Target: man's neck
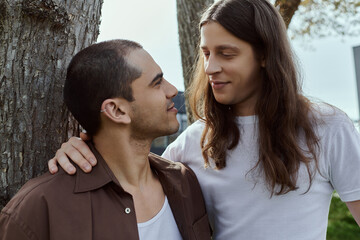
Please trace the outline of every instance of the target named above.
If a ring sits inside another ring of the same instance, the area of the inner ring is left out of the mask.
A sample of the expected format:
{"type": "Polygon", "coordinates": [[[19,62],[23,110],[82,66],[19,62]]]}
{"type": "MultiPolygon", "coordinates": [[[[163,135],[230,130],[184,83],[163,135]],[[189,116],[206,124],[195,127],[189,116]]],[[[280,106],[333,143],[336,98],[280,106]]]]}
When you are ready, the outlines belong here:
{"type": "Polygon", "coordinates": [[[102,156],[117,179],[124,190],[132,195],[136,212],[136,217],[138,222],[144,222],[154,217],[160,210],[164,202],[165,196],[160,182],[156,174],[151,169],[148,157],[152,140],[136,140],[129,137],[131,135],[106,133],[103,137],[99,136],[94,137],[93,140],[96,148],[102,156]]]}
{"type": "Polygon", "coordinates": [[[127,134],[117,135],[111,134],[111,136],[105,133],[105,137],[99,135],[93,138],[94,143],[96,148],[102,156],[123,188],[140,188],[148,183],[147,182],[153,178],[148,157],[151,145],[151,139],[143,140],[145,139],[139,140],[131,139],[127,134]]]}

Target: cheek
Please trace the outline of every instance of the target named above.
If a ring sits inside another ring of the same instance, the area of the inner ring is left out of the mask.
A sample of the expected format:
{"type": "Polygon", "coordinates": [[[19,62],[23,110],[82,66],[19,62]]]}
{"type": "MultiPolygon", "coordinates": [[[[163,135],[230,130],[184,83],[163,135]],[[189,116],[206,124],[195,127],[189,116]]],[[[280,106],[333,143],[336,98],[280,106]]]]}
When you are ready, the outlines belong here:
{"type": "Polygon", "coordinates": [[[166,98],[165,96],[160,94],[155,94],[157,95],[153,95],[151,98],[147,99],[147,101],[146,103],[149,108],[151,111],[161,113],[159,112],[163,112],[166,110],[167,102],[166,98]]]}
{"type": "Polygon", "coordinates": [[[234,76],[235,74],[242,79],[242,81],[249,82],[256,82],[261,71],[261,68],[258,62],[253,61],[249,60],[251,61],[245,63],[239,64],[237,68],[233,68],[234,76]]]}
{"type": "Polygon", "coordinates": [[[246,74],[246,69],[242,69],[244,68],[240,66],[238,64],[236,68],[236,66],[230,68],[230,67],[228,68],[224,71],[229,79],[236,86],[245,84],[244,83],[245,77],[246,79],[247,72],[246,74]]]}
{"type": "Polygon", "coordinates": [[[234,61],[232,62],[228,62],[224,64],[223,65],[223,71],[227,73],[227,74],[231,76],[238,77],[242,75],[243,75],[247,68],[246,68],[242,62],[243,61],[234,61]]]}

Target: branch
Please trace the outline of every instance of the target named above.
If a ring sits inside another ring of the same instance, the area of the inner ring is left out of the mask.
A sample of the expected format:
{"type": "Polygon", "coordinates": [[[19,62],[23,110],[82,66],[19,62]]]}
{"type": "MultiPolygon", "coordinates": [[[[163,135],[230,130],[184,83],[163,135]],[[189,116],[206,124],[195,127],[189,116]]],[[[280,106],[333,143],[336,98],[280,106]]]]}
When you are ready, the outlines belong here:
{"type": "Polygon", "coordinates": [[[301,0],[276,0],[275,3],[275,7],[280,10],[279,11],[286,25],[286,28],[288,28],[293,16],[298,9],[299,6],[301,2],[301,0]]]}

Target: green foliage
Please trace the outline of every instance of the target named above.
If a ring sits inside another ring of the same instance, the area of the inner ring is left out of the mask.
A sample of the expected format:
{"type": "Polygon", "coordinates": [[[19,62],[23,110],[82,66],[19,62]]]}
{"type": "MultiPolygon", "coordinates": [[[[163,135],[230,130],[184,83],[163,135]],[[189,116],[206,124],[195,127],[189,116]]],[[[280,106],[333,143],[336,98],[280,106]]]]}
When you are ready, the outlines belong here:
{"type": "Polygon", "coordinates": [[[327,233],[327,240],[360,240],[360,228],[355,221],[346,206],[346,204],[341,201],[337,193],[335,193],[332,199],[330,209],[328,226],[327,233]]]}

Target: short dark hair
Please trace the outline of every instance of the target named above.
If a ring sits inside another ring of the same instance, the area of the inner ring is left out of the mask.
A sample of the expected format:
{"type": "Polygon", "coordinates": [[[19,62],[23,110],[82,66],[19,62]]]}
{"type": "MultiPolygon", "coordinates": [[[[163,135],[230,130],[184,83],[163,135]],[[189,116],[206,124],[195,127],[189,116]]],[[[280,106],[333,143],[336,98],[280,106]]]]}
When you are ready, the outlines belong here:
{"type": "Polygon", "coordinates": [[[134,101],[131,86],[132,81],[141,76],[141,71],[127,61],[126,56],[133,50],[143,48],[139,43],[127,40],[111,40],[92,45],[78,52],[72,59],[68,67],[64,90],[64,101],[70,111],[82,127],[91,135],[96,134],[100,126],[100,110],[102,102],[108,98],[121,97],[129,101],[134,101]]]}

